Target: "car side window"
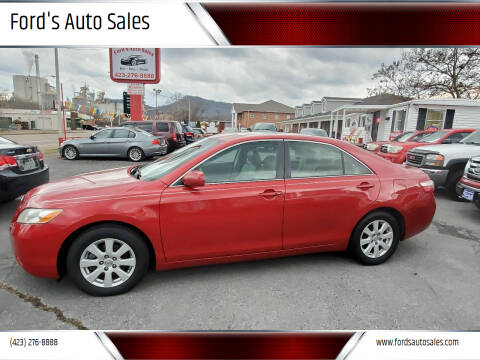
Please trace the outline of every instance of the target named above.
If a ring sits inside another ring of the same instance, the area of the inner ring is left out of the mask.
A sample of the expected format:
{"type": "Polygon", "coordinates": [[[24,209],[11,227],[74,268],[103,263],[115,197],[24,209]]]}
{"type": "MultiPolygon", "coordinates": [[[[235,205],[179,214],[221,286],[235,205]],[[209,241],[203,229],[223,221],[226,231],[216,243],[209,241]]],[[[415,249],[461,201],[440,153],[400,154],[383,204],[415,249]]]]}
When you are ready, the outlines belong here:
{"type": "Polygon", "coordinates": [[[180,123],[176,122],[175,125],[177,134],[178,133],[183,133],[182,126],[181,127],[180,123]]]}
{"type": "Polygon", "coordinates": [[[130,131],[127,129],[117,129],[114,131],[113,138],[128,138],[131,131],[130,131]]]}
{"type": "Polygon", "coordinates": [[[445,139],[447,139],[451,141],[451,143],[457,143],[471,133],[465,132],[457,132],[452,134],[445,139]]]}
{"type": "Polygon", "coordinates": [[[205,176],[205,182],[211,184],[215,183],[236,182],[248,181],[269,180],[275,179],[279,177],[278,164],[277,160],[281,145],[281,141],[257,141],[237,145],[223,151],[204,162],[195,169],[203,172],[205,176]]]}
{"type": "Polygon", "coordinates": [[[327,176],[339,176],[343,175],[342,152],[338,149],[332,146],[320,143],[296,141],[288,141],[288,151],[290,158],[291,177],[294,178],[320,177],[327,176]]]}
{"type": "Polygon", "coordinates": [[[129,131],[128,138],[135,138],[136,136],[136,135],[133,131],[129,131]]]}
{"type": "Polygon", "coordinates": [[[343,158],[344,172],[345,175],[363,175],[372,174],[371,170],[356,159],[352,156],[348,154],[343,152],[342,154],[343,158]]]}
{"type": "Polygon", "coordinates": [[[111,137],[113,130],[109,129],[105,129],[105,130],[100,131],[95,134],[95,139],[103,139],[111,137]]]}
{"type": "Polygon", "coordinates": [[[169,128],[168,123],[162,122],[157,122],[156,125],[156,130],[159,132],[169,132],[169,128]]]}

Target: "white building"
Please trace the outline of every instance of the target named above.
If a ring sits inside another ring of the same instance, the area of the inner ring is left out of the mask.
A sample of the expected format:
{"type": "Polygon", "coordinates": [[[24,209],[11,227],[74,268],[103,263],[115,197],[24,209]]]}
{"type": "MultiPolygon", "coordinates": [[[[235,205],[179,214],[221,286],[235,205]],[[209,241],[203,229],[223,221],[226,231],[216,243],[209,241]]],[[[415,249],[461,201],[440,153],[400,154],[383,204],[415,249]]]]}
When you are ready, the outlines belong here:
{"type": "Polygon", "coordinates": [[[34,76],[14,75],[13,78],[14,92],[14,96],[16,99],[32,103],[37,104],[44,109],[52,109],[56,94],[54,88],[50,86],[47,79],[45,78],[34,76]]]}

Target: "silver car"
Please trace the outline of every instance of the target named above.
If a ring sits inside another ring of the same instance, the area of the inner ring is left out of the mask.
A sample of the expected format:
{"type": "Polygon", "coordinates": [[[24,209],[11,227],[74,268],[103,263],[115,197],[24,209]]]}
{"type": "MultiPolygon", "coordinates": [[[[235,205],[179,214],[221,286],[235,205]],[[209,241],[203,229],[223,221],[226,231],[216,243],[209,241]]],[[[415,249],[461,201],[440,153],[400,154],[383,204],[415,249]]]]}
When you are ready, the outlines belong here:
{"type": "Polygon", "coordinates": [[[95,133],[89,137],[67,140],[62,143],[59,149],[60,155],[69,160],[74,160],[80,157],[125,157],[132,161],[137,162],[156,155],[164,155],[167,151],[167,145],[164,137],[158,138],[143,130],[136,128],[115,127],[104,129],[95,133]]]}

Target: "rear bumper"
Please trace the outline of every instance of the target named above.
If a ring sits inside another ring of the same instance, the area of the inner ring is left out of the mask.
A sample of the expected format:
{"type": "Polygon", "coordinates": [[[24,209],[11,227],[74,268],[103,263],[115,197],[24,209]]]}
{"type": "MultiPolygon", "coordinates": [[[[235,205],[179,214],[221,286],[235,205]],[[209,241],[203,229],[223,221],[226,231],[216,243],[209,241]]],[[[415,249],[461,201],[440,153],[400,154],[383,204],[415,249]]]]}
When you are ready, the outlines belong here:
{"type": "Polygon", "coordinates": [[[47,183],[49,180],[49,168],[45,164],[44,167],[27,174],[18,174],[10,170],[4,170],[0,175],[0,201],[4,201],[13,199],[28,192],[30,190],[37,186],[47,183]]]}
{"type": "Polygon", "coordinates": [[[165,155],[167,152],[167,146],[166,144],[164,145],[158,145],[146,148],[144,148],[144,152],[145,156],[149,157],[154,156],[165,155]]]}
{"type": "Polygon", "coordinates": [[[448,176],[448,169],[439,169],[419,168],[426,173],[435,184],[437,186],[445,186],[448,176]]]}

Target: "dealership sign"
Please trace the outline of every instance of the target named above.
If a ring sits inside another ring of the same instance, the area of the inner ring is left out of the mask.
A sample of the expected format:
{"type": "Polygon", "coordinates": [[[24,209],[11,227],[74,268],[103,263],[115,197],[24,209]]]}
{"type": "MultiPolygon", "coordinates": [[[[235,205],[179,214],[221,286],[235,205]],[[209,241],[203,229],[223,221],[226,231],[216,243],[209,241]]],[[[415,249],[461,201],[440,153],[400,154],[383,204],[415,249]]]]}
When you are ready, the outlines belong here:
{"type": "Polygon", "coordinates": [[[158,48],[111,48],[109,52],[110,54],[110,76],[113,81],[124,83],[131,83],[154,84],[160,82],[160,52],[158,48]]]}
{"type": "Polygon", "coordinates": [[[145,85],[141,83],[129,83],[128,86],[127,93],[131,95],[142,95],[142,97],[145,93],[145,85]]]}

